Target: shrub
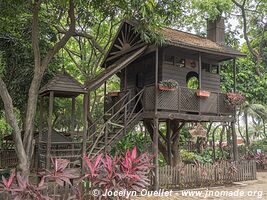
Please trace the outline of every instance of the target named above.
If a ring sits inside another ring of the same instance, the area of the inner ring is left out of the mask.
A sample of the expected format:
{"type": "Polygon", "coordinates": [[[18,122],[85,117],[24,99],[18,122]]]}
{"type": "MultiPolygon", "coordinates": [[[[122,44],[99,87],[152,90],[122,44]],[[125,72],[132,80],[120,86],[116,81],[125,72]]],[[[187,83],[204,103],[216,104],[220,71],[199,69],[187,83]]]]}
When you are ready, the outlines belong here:
{"type": "Polygon", "coordinates": [[[182,149],[180,152],[181,158],[182,161],[186,163],[194,163],[195,159],[196,161],[197,154],[193,153],[195,152],[190,152],[186,150],[182,149]]]}
{"type": "Polygon", "coordinates": [[[21,176],[20,173],[15,174],[15,170],[13,170],[13,171],[8,179],[5,179],[3,175],[2,178],[2,182],[0,182],[0,193],[7,193],[11,194],[12,198],[18,200],[30,199],[41,200],[48,200],[52,199],[47,196],[43,196],[41,193],[41,188],[29,183],[28,178],[26,177],[21,176]]]}
{"type": "Polygon", "coordinates": [[[94,188],[98,188],[103,192],[107,190],[122,190],[124,189],[133,191],[140,191],[148,186],[150,181],[148,176],[152,167],[151,163],[152,157],[145,153],[137,157],[137,151],[135,146],[131,153],[128,149],[124,157],[123,156],[115,157],[111,157],[107,154],[104,158],[100,154],[95,160],[91,160],[88,156],[83,156],[86,161],[85,165],[86,173],[84,179],[88,179],[92,184],[94,188]]]}
{"type": "Polygon", "coordinates": [[[29,183],[28,178],[21,176],[18,172],[17,174],[13,171],[8,179],[2,176],[2,181],[0,181],[0,193],[5,193],[11,195],[13,199],[20,200],[28,199],[41,200],[49,200],[51,198],[42,194],[42,191],[48,187],[46,180],[50,180],[49,184],[55,184],[55,186],[63,187],[65,183],[68,185],[74,195],[70,198],[81,200],[83,199],[79,185],[83,184],[83,182],[87,180],[92,184],[93,188],[97,188],[103,191],[108,190],[123,190],[138,191],[149,186],[150,182],[149,178],[149,174],[152,167],[151,162],[153,157],[145,153],[141,154],[138,158],[136,146],[131,153],[128,149],[124,156],[112,157],[106,154],[105,156],[99,155],[94,159],[90,159],[86,154],[83,158],[85,162],[85,175],[80,178],[79,168],[68,168],[70,161],[65,159],[52,159],[52,170],[43,172],[41,180],[37,186],[29,183]],[[73,179],[78,179],[76,186],[70,181],[73,179]]]}

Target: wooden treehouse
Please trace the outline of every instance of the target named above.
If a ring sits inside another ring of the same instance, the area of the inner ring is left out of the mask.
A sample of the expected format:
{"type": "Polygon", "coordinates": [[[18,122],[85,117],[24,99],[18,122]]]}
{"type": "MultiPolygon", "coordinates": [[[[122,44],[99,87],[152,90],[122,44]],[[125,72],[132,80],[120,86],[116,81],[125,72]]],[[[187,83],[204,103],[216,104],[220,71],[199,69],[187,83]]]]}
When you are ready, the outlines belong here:
{"type": "MultiPolygon", "coordinates": [[[[160,30],[164,37],[164,41],[162,45],[149,44],[142,40],[139,34],[134,31],[135,22],[123,21],[104,59],[102,66],[103,72],[83,86],[73,81],[66,83],[60,80],[54,82],[62,85],[47,86],[41,90],[40,95],[50,97],[49,115],[51,118],[53,97],[70,97],[74,99],[79,94],[85,94],[84,115],[87,116],[87,96],[85,90],[91,91],[105,84],[105,110],[102,117],[89,127],[85,117],[83,134],[77,144],[73,142],[50,142],[54,131],[50,118],[48,124],[48,135],[45,143],[40,137],[40,151],[47,150],[40,154],[40,159],[43,155],[48,168],[50,156],[60,156],[62,152],[69,152],[62,157],[80,157],[86,152],[93,157],[102,152],[109,151],[139,122],[143,121],[153,140],[153,150],[156,156],[162,147],[159,141],[159,122],[167,124],[167,152],[170,160],[177,161],[173,152],[177,151],[176,147],[179,143],[179,131],[186,122],[231,122],[234,156],[236,160],[236,137],[234,125],[235,117],[235,111],[225,102],[226,94],[222,93],[220,87],[220,70],[222,61],[233,60],[233,74],[234,80],[233,91],[235,91],[235,59],[245,55],[240,52],[229,47],[224,44],[224,19],[220,18],[212,22],[208,22],[207,31],[207,38],[167,28],[160,30]],[[120,79],[120,91],[107,91],[106,81],[116,74],[120,79]],[[160,87],[160,83],[171,79],[178,83],[178,87],[169,89],[160,87]],[[198,81],[192,85],[198,86],[194,88],[189,85],[194,79],[198,81]],[[64,145],[60,148],[52,145],[64,145]]],[[[158,183],[158,167],[156,167],[154,183],[158,183]]],[[[157,155],[154,164],[158,166],[157,155]]]]}

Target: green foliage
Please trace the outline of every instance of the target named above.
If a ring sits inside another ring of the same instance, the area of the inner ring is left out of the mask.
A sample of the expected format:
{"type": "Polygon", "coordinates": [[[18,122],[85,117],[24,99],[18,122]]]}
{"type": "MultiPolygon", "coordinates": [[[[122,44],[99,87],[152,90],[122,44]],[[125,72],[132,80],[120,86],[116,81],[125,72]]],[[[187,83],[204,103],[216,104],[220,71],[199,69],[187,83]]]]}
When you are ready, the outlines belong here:
{"type": "Polygon", "coordinates": [[[253,142],[250,147],[250,148],[255,154],[257,151],[257,149],[259,149],[264,153],[266,154],[267,152],[267,140],[265,137],[265,139],[258,141],[253,142]]]}
{"type": "Polygon", "coordinates": [[[177,88],[179,86],[178,82],[172,79],[168,79],[170,80],[164,80],[160,81],[160,85],[165,86],[163,87],[173,88],[177,88]]]}
{"type": "Polygon", "coordinates": [[[196,160],[197,156],[196,153],[187,151],[187,150],[182,149],[180,152],[181,160],[184,162],[188,163],[192,163],[196,160]]]}
{"type": "Polygon", "coordinates": [[[207,17],[212,20],[216,19],[217,16],[221,15],[223,11],[230,11],[232,8],[232,1],[230,0],[192,0],[193,8],[196,8],[202,10],[207,17]]]}
{"type": "Polygon", "coordinates": [[[194,76],[192,77],[188,80],[187,87],[191,89],[198,89],[199,87],[199,82],[197,77],[194,76]]]}
{"type": "Polygon", "coordinates": [[[140,152],[144,152],[147,151],[152,144],[151,140],[149,136],[144,134],[145,133],[141,130],[138,130],[139,126],[137,128],[133,130],[128,134],[113,148],[112,153],[114,155],[124,153],[128,150],[126,149],[131,149],[136,146],[137,148],[140,152]]]}

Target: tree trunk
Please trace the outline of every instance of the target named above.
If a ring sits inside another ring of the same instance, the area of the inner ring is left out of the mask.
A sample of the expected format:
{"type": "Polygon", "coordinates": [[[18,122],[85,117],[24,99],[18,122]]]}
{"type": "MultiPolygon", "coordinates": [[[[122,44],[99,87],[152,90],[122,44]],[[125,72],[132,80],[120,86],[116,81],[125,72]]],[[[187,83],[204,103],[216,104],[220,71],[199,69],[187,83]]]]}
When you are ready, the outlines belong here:
{"type": "Polygon", "coordinates": [[[18,125],[16,117],[14,113],[14,109],[13,105],[12,100],[9,94],[6,86],[1,77],[0,80],[0,95],[4,104],[5,113],[7,121],[12,128],[13,130],[15,146],[15,150],[17,155],[19,164],[18,166],[18,170],[23,171],[21,172],[25,175],[29,175],[29,164],[27,160],[27,156],[23,146],[21,135],[21,132],[18,125]]]}
{"type": "Polygon", "coordinates": [[[168,157],[168,161],[169,165],[173,166],[171,165],[173,165],[172,160],[173,159],[172,156],[172,147],[171,143],[172,145],[171,134],[171,126],[170,128],[171,124],[171,121],[169,120],[168,119],[166,123],[167,129],[166,127],[167,134],[166,132],[167,145],[168,157]]]}
{"type": "Polygon", "coordinates": [[[249,139],[249,135],[248,122],[248,115],[246,111],[244,114],[245,121],[245,125],[246,137],[246,144],[248,147],[250,143],[249,139]]]}
{"type": "Polygon", "coordinates": [[[266,133],[265,120],[263,118],[263,132],[265,137],[267,137],[266,133]]]}
{"type": "Polygon", "coordinates": [[[225,130],[226,126],[225,128],[225,125],[223,125],[222,130],[220,133],[220,138],[219,145],[222,156],[224,159],[224,152],[222,147],[223,137],[225,130]]]}
{"type": "Polygon", "coordinates": [[[172,137],[173,143],[172,147],[173,151],[172,150],[173,154],[173,166],[175,166],[179,163],[181,162],[180,153],[180,131],[184,125],[186,123],[184,122],[180,124],[178,120],[172,120],[171,123],[171,128],[173,132],[172,137]]]}
{"type": "MultiPolygon", "coordinates": [[[[162,143],[160,139],[159,140],[158,142],[159,150],[162,154],[167,163],[168,164],[169,164],[168,159],[168,154],[166,146],[162,143]]],[[[144,120],[144,125],[148,132],[150,136],[151,140],[153,140],[153,129],[154,131],[153,127],[152,122],[151,120],[144,120]]]]}
{"type": "Polygon", "coordinates": [[[19,168],[22,172],[22,175],[27,176],[29,175],[29,171],[31,160],[32,155],[34,150],[33,137],[33,132],[34,120],[36,112],[38,97],[38,93],[39,89],[44,73],[55,54],[57,54],[60,49],[63,48],[68,41],[75,32],[75,25],[74,4],[74,0],[69,0],[69,10],[68,15],[70,23],[69,29],[63,37],[50,49],[42,60],[39,45],[39,33],[38,26],[39,13],[42,1],[43,0],[35,0],[33,6],[32,29],[32,45],[34,56],[34,73],[33,77],[28,94],[27,108],[25,120],[25,128],[23,142],[22,139],[17,120],[13,112],[13,107],[12,100],[2,79],[0,81],[0,90],[1,97],[4,103],[6,116],[8,122],[14,131],[15,146],[19,164],[19,168]]]}

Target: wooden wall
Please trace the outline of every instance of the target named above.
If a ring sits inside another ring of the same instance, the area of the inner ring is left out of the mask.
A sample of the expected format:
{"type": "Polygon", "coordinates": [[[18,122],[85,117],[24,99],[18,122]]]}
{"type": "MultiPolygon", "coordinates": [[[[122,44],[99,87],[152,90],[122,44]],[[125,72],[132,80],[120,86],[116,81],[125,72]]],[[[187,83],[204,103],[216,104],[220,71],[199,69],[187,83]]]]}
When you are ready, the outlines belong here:
{"type": "MultiPolygon", "coordinates": [[[[198,65],[194,68],[182,67],[176,65],[176,63],[172,64],[169,64],[164,61],[165,55],[173,56],[177,59],[181,58],[186,59],[186,66],[188,60],[195,60],[197,65],[198,56],[198,52],[194,51],[184,50],[180,48],[176,47],[159,47],[159,81],[169,79],[173,79],[178,81],[179,85],[183,87],[187,87],[186,78],[187,74],[192,71],[198,73],[198,65]]],[[[153,52],[149,54],[138,59],[123,70],[119,75],[121,79],[121,90],[132,88],[136,88],[138,84],[138,80],[142,79],[144,85],[149,85],[154,84],[155,76],[155,54],[153,52]],[[125,69],[126,71],[126,81],[124,79],[125,69]],[[124,86],[125,82],[127,83],[127,87],[124,86]]],[[[215,73],[208,72],[202,68],[202,89],[216,92],[220,91],[220,75],[215,73]]],[[[206,59],[205,54],[202,58],[202,66],[204,62],[205,63],[214,64],[219,65],[216,61],[206,59]]]]}
{"type": "MultiPolygon", "coordinates": [[[[186,79],[186,75],[190,72],[194,72],[198,73],[198,65],[194,68],[184,67],[177,66],[176,63],[172,64],[169,64],[164,61],[165,59],[165,55],[172,56],[175,58],[175,61],[180,58],[194,60],[196,61],[196,64],[198,64],[197,59],[198,61],[198,53],[193,51],[189,52],[186,51],[178,48],[170,47],[165,47],[163,50],[162,56],[162,60],[161,65],[162,75],[159,80],[173,79],[177,81],[178,81],[179,85],[185,87],[187,86],[186,79]]],[[[220,91],[220,75],[215,73],[207,72],[203,69],[202,70],[202,89],[203,89],[211,91],[220,91]]],[[[219,64],[214,61],[207,60],[204,56],[203,58],[203,62],[208,63],[215,64],[219,64]]],[[[188,65],[187,60],[186,61],[186,65],[188,65]]]]}
{"type": "Polygon", "coordinates": [[[132,88],[136,88],[138,84],[138,78],[140,82],[143,82],[143,85],[149,85],[154,83],[155,79],[155,71],[154,73],[155,65],[155,53],[151,53],[147,55],[142,57],[131,64],[123,70],[120,76],[121,78],[121,88],[123,91],[124,87],[124,74],[126,69],[126,79],[127,89],[132,88]]]}

